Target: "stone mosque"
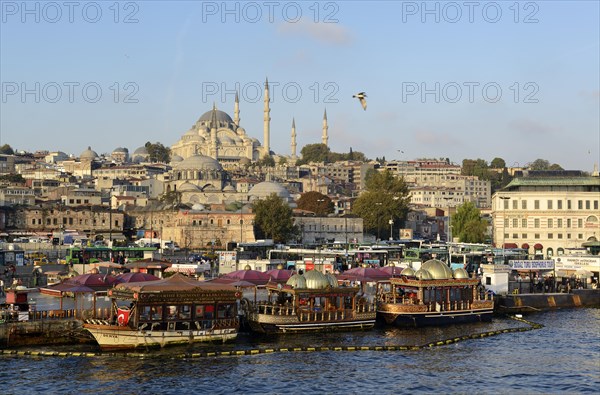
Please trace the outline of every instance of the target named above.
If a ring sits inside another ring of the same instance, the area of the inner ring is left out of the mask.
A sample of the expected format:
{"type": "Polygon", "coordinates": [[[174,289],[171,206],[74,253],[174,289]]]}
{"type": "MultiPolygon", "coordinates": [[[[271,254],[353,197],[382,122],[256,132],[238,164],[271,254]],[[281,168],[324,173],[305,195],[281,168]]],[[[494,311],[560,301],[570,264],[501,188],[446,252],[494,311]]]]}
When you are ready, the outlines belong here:
{"type": "MultiPolygon", "coordinates": [[[[291,203],[289,193],[284,193],[282,187],[272,182],[259,183],[242,199],[234,188],[224,167],[246,164],[257,161],[266,156],[273,154],[270,149],[270,105],[268,80],[266,79],[264,93],[264,110],[263,145],[258,139],[250,137],[240,125],[239,97],[236,93],[233,119],[226,113],[217,109],[214,104],[212,110],[203,114],[198,120],[171,148],[171,162],[172,170],[169,179],[165,184],[165,191],[180,191],[182,203],[196,204],[217,203],[232,201],[242,201],[249,202],[259,197],[264,197],[273,192],[291,203]]],[[[295,123],[293,119],[291,139],[291,158],[296,160],[296,132],[295,123]]],[[[322,143],[327,145],[328,141],[327,115],[324,113],[322,143]]]]}

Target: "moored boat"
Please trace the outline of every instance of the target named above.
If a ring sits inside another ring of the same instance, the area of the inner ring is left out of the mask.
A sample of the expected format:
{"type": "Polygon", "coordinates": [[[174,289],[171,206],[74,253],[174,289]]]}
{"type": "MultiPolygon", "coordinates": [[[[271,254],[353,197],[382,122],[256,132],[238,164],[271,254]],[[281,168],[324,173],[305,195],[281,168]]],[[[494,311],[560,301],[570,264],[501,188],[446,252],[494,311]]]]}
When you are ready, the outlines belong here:
{"type": "Polygon", "coordinates": [[[90,332],[103,350],[116,349],[129,349],[139,347],[155,346],[210,341],[224,341],[236,339],[239,327],[239,320],[237,316],[237,299],[239,294],[234,287],[223,284],[216,284],[197,281],[176,273],[169,278],[153,281],[119,284],[107,292],[112,301],[112,316],[110,320],[87,319],[83,327],[90,332]]]}
{"type": "Polygon", "coordinates": [[[285,285],[271,282],[266,285],[268,293],[268,300],[263,302],[251,302],[247,299],[241,300],[245,316],[251,329],[256,332],[263,333],[288,333],[333,331],[369,329],[374,326],[376,317],[375,305],[358,296],[360,288],[356,287],[339,286],[335,276],[313,270],[300,274],[294,274],[285,285]]]}
{"type": "Polygon", "coordinates": [[[416,272],[409,268],[403,270],[400,277],[392,278],[388,281],[378,283],[377,300],[377,313],[385,323],[397,326],[428,326],[483,321],[491,321],[494,307],[492,296],[485,292],[477,278],[470,278],[467,272],[461,268],[452,271],[445,263],[438,260],[433,259],[424,263],[416,272]]]}

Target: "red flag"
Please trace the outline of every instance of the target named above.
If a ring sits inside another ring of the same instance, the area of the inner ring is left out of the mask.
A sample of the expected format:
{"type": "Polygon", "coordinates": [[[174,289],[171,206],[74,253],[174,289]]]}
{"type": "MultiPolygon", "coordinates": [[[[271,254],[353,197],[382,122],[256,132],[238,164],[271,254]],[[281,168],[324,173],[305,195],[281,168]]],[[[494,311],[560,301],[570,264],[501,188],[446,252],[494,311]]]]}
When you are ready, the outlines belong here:
{"type": "Polygon", "coordinates": [[[128,308],[118,308],[117,323],[118,321],[119,326],[125,326],[128,324],[130,311],[128,308]]]}

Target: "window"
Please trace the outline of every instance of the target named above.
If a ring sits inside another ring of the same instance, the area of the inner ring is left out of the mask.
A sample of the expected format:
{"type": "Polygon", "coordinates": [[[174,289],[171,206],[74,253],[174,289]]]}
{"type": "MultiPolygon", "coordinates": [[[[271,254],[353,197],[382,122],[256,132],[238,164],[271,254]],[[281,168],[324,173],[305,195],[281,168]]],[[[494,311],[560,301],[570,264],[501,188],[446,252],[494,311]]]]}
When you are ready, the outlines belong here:
{"type": "Polygon", "coordinates": [[[549,239],[553,239],[553,234],[551,233],[549,233],[547,238],[549,239]]]}
{"type": "Polygon", "coordinates": [[[534,234],[534,239],[540,239],[540,234],[536,234],[538,233],[534,234]]]}
{"type": "Polygon", "coordinates": [[[548,228],[552,228],[553,226],[553,219],[549,218],[547,221],[547,226],[548,228]]]}
{"type": "Polygon", "coordinates": [[[566,227],[569,228],[571,227],[571,220],[570,218],[566,220],[566,227]]]}
{"type": "Polygon", "coordinates": [[[553,208],[553,202],[552,200],[548,200],[547,203],[547,209],[552,210],[553,208]]]}
{"type": "Polygon", "coordinates": [[[509,206],[508,199],[502,199],[503,201],[503,209],[505,209],[505,210],[509,208],[509,206]]]}
{"type": "Polygon", "coordinates": [[[572,209],[571,200],[567,200],[567,208],[568,210],[572,209]]]}
{"type": "Polygon", "coordinates": [[[561,209],[563,208],[562,205],[563,207],[562,202],[563,204],[562,200],[558,200],[557,203],[557,209],[561,209]]]}
{"type": "Polygon", "coordinates": [[[518,234],[517,233],[513,233],[513,239],[518,239],[518,234]]]}
{"type": "Polygon", "coordinates": [[[32,225],[35,225],[35,219],[32,219],[32,225]]]}
{"type": "Polygon", "coordinates": [[[578,239],[583,239],[583,234],[578,234],[578,239]]]}
{"type": "Polygon", "coordinates": [[[567,239],[571,239],[571,234],[569,233],[567,233],[567,239]]]}
{"type": "Polygon", "coordinates": [[[564,238],[563,237],[563,235],[564,234],[561,233],[557,234],[557,238],[560,239],[564,238]]]}
{"type": "Polygon", "coordinates": [[[525,233],[524,232],[521,236],[522,239],[527,239],[527,234],[525,233]]]}
{"type": "Polygon", "coordinates": [[[517,228],[518,226],[518,218],[514,218],[512,221],[512,226],[513,228],[517,228]]]}
{"type": "Polygon", "coordinates": [[[591,206],[590,201],[588,200],[586,200],[585,203],[586,210],[590,210],[591,206]]]}
{"type": "Polygon", "coordinates": [[[600,203],[596,200],[593,202],[594,210],[598,210],[599,204],[600,203]]]}
{"type": "Polygon", "coordinates": [[[518,209],[518,201],[516,200],[512,200],[512,207],[514,210],[518,209]]]}
{"type": "Polygon", "coordinates": [[[538,200],[534,200],[534,209],[539,210],[540,208],[540,201],[538,200]]]}
{"type": "Polygon", "coordinates": [[[504,227],[507,228],[509,227],[509,220],[510,219],[506,218],[504,220],[504,227]]]}
{"type": "Polygon", "coordinates": [[[560,217],[560,219],[557,219],[557,228],[559,228],[559,229],[563,227],[563,221],[560,217]]]}
{"type": "Polygon", "coordinates": [[[503,236],[505,240],[509,238],[509,234],[508,233],[504,233],[504,235],[503,236]]]}
{"type": "Polygon", "coordinates": [[[578,228],[582,228],[583,226],[583,221],[582,219],[578,219],[577,222],[577,226],[578,228]]]}
{"type": "Polygon", "coordinates": [[[578,202],[578,209],[581,210],[583,209],[583,202],[584,201],[580,200],[578,202]]]}
{"type": "Polygon", "coordinates": [[[523,228],[527,228],[527,219],[525,218],[524,217],[521,221],[521,227],[523,228]]]}
{"type": "Polygon", "coordinates": [[[526,200],[522,200],[521,203],[522,209],[525,210],[527,209],[527,202],[526,200]]]}
{"type": "Polygon", "coordinates": [[[540,228],[540,220],[541,219],[538,218],[534,219],[534,228],[540,228]]]}

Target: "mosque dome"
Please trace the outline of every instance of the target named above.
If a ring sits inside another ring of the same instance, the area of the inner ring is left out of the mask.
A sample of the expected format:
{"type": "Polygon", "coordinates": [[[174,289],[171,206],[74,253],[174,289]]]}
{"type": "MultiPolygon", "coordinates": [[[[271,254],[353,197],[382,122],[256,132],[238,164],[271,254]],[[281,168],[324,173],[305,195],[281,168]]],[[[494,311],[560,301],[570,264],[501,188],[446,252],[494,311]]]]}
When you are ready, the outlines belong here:
{"type": "MultiPolygon", "coordinates": [[[[219,124],[223,123],[228,124],[233,123],[233,121],[231,117],[226,113],[220,110],[216,109],[215,108],[216,115],[216,119],[219,124]]],[[[198,119],[198,123],[201,123],[210,124],[212,117],[213,110],[210,110],[201,115],[202,116],[198,119]]]]}
{"type": "Polygon", "coordinates": [[[221,171],[222,167],[216,159],[203,155],[195,154],[175,164],[175,167],[179,169],[208,170],[216,170],[221,171]]]}
{"type": "Polygon", "coordinates": [[[183,161],[183,158],[180,156],[175,154],[171,156],[171,163],[179,162],[183,161]]]}
{"type": "Polygon", "coordinates": [[[115,149],[114,148],[113,153],[128,153],[128,149],[127,148],[119,147],[115,149]]]}
{"type": "Polygon", "coordinates": [[[291,286],[293,288],[306,288],[306,280],[304,276],[299,274],[294,274],[287,280],[286,284],[291,286]]]}
{"type": "Polygon", "coordinates": [[[266,181],[257,184],[247,193],[250,195],[259,198],[266,198],[274,193],[281,198],[286,199],[290,199],[290,194],[288,190],[280,184],[274,182],[266,181]]]}
{"type": "Polygon", "coordinates": [[[431,259],[422,264],[421,269],[426,270],[430,273],[433,279],[449,279],[453,278],[453,274],[451,269],[443,262],[439,260],[435,259],[431,259]]]}
{"type": "Polygon", "coordinates": [[[318,271],[314,270],[310,270],[302,274],[306,280],[306,288],[311,289],[323,289],[329,287],[330,283],[327,277],[322,273],[318,271]]]}
{"type": "Polygon", "coordinates": [[[149,155],[147,150],[145,146],[141,146],[134,151],[134,155],[149,155]]]}
{"type": "Polygon", "coordinates": [[[455,279],[468,279],[469,277],[468,272],[463,268],[456,268],[453,273],[455,279]]]}
{"type": "Polygon", "coordinates": [[[199,187],[188,182],[185,182],[178,187],[177,191],[180,192],[199,192],[200,190],[200,188],[199,187]]]}
{"type": "Polygon", "coordinates": [[[408,268],[404,268],[401,272],[401,275],[408,276],[415,276],[415,272],[413,268],[409,267],[406,267],[408,268]]]}
{"type": "Polygon", "coordinates": [[[80,154],[80,159],[83,160],[92,160],[98,157],[98,154],[94,151],[88,145],[88,148],[80,154]]]}
{"type": "Polygon", "coordinates": [[[330,273],[325,274],[330,286],[334,287],[338,287],[338,281],[336,277],[332,274],[330,273]]]}
{"type": "Polygon", "coordinates": [[[225,192],[234,192],[236,191],[234,187],[232,185],[228,185],[223,188],[224,193],[225,192]]]}

